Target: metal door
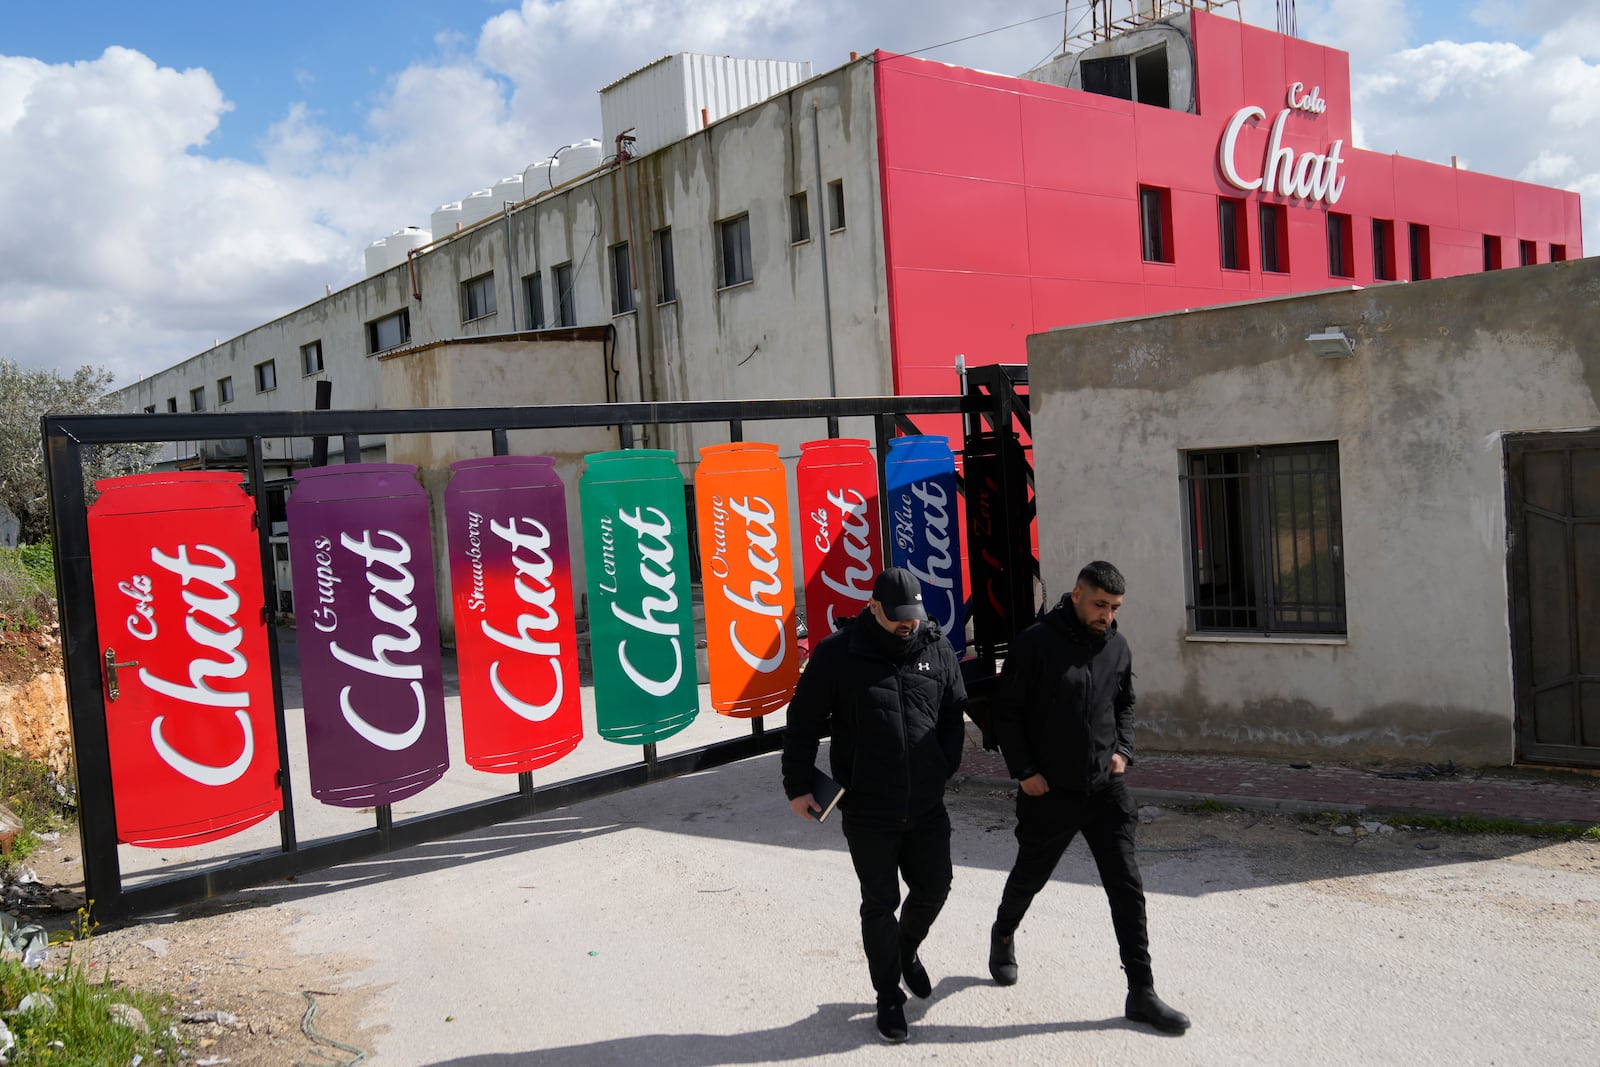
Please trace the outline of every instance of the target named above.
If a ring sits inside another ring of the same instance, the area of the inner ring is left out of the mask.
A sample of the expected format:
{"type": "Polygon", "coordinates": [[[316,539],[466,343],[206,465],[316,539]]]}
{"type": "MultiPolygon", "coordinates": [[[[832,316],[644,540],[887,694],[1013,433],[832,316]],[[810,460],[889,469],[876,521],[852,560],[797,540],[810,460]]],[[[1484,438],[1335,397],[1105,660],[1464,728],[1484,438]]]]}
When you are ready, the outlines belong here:
{"type": "Polygon", "coordinates": [[[1511,528],[1509,561],[1518,761],[1600,767],[1600,432],[1510,435],[1506,436],[1508,515],[1511,528]]]}

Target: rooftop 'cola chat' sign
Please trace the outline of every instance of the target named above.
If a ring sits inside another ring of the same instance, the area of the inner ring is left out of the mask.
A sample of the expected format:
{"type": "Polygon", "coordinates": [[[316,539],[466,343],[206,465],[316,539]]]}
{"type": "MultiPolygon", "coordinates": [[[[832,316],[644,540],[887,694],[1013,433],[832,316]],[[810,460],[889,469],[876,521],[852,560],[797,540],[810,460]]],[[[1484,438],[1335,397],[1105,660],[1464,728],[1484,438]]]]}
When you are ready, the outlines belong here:
{"type": "Polygon", "coordinates": [[[1259,191],[1335,205],[1344,191],[1345,179],[1339,172],[1343,139],[1335,139],[1325,153],[1298,153],[1282,144],[1286,124],[1293,113],[1320,115],[1327,109],[1317,86],[1307,92],[1303,82],[1295,82],[1288,89],[1284,106],[1273,121],[1259,176],[1247,179],[1239,172],[1236,143],[1245,124],[1265,119],[1265,111],[1260,107],[1249,105],[1236,111],[1227,124],[1220,142],[1218,160],[1223,178],[1230,186],[1246,191],[1259,191]]]}

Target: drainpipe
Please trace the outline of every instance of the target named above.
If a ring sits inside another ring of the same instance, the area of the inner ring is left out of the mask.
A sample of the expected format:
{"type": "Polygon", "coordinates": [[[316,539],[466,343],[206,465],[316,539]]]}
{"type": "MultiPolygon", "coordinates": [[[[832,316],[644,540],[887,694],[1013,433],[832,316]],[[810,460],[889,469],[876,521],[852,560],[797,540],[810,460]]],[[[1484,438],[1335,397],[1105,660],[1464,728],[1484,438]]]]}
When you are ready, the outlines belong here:
{"type": "Polygon", "coordinates": [[[646,371],[641,337],[644,313],[640,308],[639,292],[634,251],[636,243],[631,210],[631,192],[626,167],[631,158],[631,146],[637,139],[630,135],[634,127],[629,127],[615,136],[615,165],[624,192],[627,245],[627,258],[632,301],[635,315],[634,326],[634,341],[635,355],[641,401],[654,400],[654,388],[646,392],[646,371]]]}
{"type": "Polygon", "coordinates": [[[821,253],[824,320],[830,397],[837,396],[834,343],[832,331],[826,209],[820,153],[819,108],[814,100],[812,106],[814,152],[819,228],[819,244],[821,253]]]}
{"type": "Polygon", "coordinates": [[[416,268],[416,255],[419,249],[407,249],[407,256],[408,270],[412,287],[412,295],[416,301],[421,302],[420,286],[416,268]]]}

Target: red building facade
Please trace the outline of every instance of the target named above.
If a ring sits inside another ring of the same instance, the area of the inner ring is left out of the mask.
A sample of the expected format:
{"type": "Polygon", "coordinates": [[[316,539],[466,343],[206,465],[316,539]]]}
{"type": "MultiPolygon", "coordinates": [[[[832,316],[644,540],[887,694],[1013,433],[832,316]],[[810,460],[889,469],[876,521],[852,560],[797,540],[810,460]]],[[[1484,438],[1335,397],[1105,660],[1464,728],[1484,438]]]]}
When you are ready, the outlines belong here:
{"type": "Polygon", "coordinates": [[[1352,147],[1348,54],[1197,10],[1188,15],[1194,111],[1167,107],[882,53],[876,55],[879,161],[895,390],[901,394],[950,392],[956,355],[971,364],[1025,361],[1025,336],[1059,326],[1348,286],[1434,278],[1581,256],[1581,207],[1576,193],[1352,147]]]}

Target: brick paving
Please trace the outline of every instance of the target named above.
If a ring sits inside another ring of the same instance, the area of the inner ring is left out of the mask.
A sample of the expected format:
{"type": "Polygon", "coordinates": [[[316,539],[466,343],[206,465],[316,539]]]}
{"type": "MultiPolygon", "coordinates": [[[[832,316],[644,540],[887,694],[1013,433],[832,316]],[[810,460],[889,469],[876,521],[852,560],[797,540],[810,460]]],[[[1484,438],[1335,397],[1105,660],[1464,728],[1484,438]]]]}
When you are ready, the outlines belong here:
{"type": "MultiPolygon", "coordinates": [[[[1316,810],[1507,819],[1526,822],[1600,825],[1600,776],[1580,772],[1502,768],[1458,768],[1454,775],[1435,775],[1421,765],[1365,766],[1313,761],[1306,767],[1291,766],[1303,760],[1161,753],[1141,754],[1128,773],[1128,781],[1141,801],[1177,803],[1211,799],[1244,807],[1305,811],[1316,810]]],[[[1011,782],[999,754],[985,751],[969,737],[959,777],[978,785],[1009,786],[1011,782]]]]}

